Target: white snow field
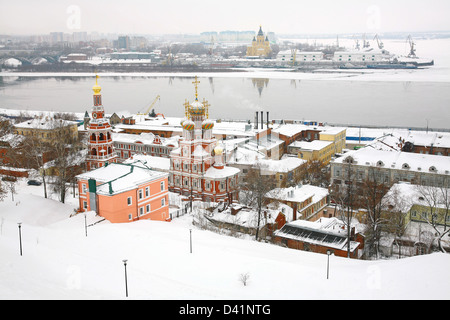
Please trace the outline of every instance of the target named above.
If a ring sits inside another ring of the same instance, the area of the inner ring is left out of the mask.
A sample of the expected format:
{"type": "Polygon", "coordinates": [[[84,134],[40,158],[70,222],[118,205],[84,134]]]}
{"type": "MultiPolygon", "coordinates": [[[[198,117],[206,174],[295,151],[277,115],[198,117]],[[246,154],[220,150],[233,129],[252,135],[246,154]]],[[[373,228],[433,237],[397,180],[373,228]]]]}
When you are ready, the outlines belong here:
{"type": "MultiPolygon", "coordinates": [[[[187,215],[169,222],[142,221],[124,224],[114,224],[104,221],[89,227],[86,237],[84,213],[70,218],[78,200],[69,195],[65,205],[56,200],[43,198],[42,186],[27,186],[25,180],[21,180],[17,186],[13,202],[10,193],[0,204],[0,299],[43,300],[111,300],[115,299],[202,300],[256,300],[359,299],[450,299],[450,255],[440,253],[397,260],[369,261],[353,260],[331,256],[329,262],[329,279],[327,279],[327,256],[280,247],[272,244],[257,242],[250,238],[238,239],[198,229],[191,224],[191,216],[187,215]],[[249,273],[249,281],[246,287],[239,279],[240,275],[249,273]],[[124,259],[128,260],[126,268],[128,296],[126,298],[124,259]],[[192,254],[190,250],[190,229],[192,229],[192,254]],[[22,255],[20,255],[20,237],[22,242],[22,255]],[[22,223],[19,237],[18,222],[22,223]]],[[[87,216],[88,225],[101,219],[91,212],[87,216]]]]}

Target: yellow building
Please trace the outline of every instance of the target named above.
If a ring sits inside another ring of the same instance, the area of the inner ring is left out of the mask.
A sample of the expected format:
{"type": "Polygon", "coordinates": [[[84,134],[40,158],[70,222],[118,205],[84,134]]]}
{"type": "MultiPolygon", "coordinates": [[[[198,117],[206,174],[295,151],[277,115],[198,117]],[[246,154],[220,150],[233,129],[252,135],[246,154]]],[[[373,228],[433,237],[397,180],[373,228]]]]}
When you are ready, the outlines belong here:
{"type": "Polygon", "coordinates": [[[268,57],[272,51],[270,47],[270,44],[267,36],[264,36],[261,25],[258,33],[256,37],[254,37],[251,46],[247,46],[247,56],[268,57]]]}
{"type": "Polygon", "coordinates": [[[47,117],[43,117],[41,118],[37,118],[19,123],[15,125],[15,133],[20,135],[27,136],[33,136],[38,138],[46,142],[50,142],[54,140],[58,131],[63,130],[65,135],[75,140],[79,139],[78,138],[78,131],[77,122],[73,121],[64,120],[47,117]]]}
{"type": "Polygon", "coordinates": [[[335,128],[331,128],[324,130],[320,132],[320,140],[323,141],[329,141],[333,142],[334,146],[333,154],[339,153],[342,153],[342,151],[345,147],[346,143],[346,128],[342,128],[336,127],[335,128]]]}
{"type": "Polygon", "coordinates": [[[319,160],[326,165],[330,162],[335,150],[335,144],[331,141],[327,141],[315,140],[310,142],[304,141],[296,141],[292,143],[288,147],[288,153],[297,155],[301,159],[309,161],[310,160],[319,160]]]}

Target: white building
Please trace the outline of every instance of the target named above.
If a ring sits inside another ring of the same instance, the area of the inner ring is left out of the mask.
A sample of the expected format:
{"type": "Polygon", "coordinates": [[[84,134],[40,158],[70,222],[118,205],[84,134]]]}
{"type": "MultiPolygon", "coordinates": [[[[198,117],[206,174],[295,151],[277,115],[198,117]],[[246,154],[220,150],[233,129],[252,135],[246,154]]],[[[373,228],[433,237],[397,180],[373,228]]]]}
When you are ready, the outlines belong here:
{"type": "Polygon", "coordinates": [[[390,59],[390,55],[388,51],[381,49],[375,49],[371,48],[366,50],[341,51],[336,51],[332,59],[333,62],[344,63],[349,63],[356,62],[361,63],[388,62],[390,59]]]}
{"type": "Polygon", "coordinates": [[[293,63],[295,58],[295,62],[315,62],[320,61],[324,59],[324,56],[323,52],[315,51],[310,52],[304,51],[305,52],[300,51],[298,52],[294,50],[283,50],[285,51],[280,51],[277,55],[276,60],[280,62],[284,62],[293,63]]]}
{"type": "Polygon", "coordinates": [[[358,150],[348,152],[331,162],[331,183],[344,183],[348,177],[347,173],[350,165],[353,170],[352,173],[355,179],[360,182],[372,177],[373,174],[384,183],[391,184],[403,181],[419,184],[430,185],[437,185],[442,184],[444,178],[450,178],[450,157],[444,156],[412,153],[397,151],[378,150],[374,149],[369,146],[358,150]]]}

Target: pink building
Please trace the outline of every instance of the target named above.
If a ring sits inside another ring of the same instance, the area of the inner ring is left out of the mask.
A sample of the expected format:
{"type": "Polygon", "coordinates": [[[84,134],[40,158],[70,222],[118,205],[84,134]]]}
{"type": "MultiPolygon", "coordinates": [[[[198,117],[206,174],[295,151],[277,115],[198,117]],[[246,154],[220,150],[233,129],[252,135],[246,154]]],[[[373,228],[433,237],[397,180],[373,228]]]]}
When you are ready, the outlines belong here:
{"type": "Polygon", "coordinates": [[[164,221],[169,221],[168,186],[168,174],[163,172],[154,171],[141,164],[139,165],[111,163],[91,171],[77,176],[79,192],[80,211],[94,211],[100,216],[113,223],[122,223],[136,221],[142,219],[146,219],[164,221]]]}

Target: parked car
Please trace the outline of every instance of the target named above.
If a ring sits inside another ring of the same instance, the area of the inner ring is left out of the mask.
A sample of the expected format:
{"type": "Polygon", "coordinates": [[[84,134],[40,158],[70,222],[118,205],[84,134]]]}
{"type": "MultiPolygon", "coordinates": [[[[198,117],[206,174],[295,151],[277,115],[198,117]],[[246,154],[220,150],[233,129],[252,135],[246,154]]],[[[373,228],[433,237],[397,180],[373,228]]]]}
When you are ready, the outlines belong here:
{"type": "Polygon", "coordinates": [[[36,180],[30,180],[26,183],[29,185],[33,185],[37,186],[41,185],[41,182],[40,182],[36,180]]]}

